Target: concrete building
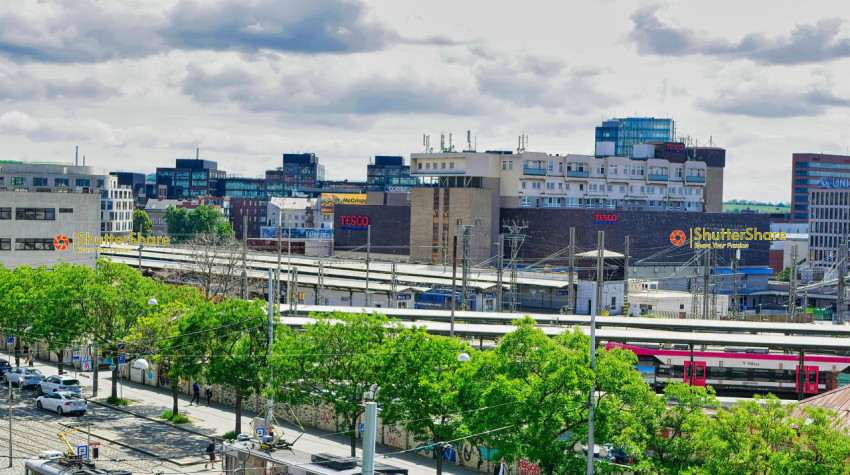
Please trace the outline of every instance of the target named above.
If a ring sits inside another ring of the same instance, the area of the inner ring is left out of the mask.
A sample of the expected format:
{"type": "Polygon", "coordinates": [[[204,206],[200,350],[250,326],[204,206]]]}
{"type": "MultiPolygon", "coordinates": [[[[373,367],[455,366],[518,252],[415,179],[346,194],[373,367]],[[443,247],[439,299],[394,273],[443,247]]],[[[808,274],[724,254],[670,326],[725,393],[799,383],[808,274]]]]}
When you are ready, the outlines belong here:
{"type": "Polygon", "coordinates": [[[280,226],[284,228],[332,228],[332,222],[323,222],[321,219],[321,200],[313,198],[297,198],[271,197],[268,202],[266,215],[267,219],[267,226],[275,227],[280,226]]]}
{"type": "Polygon", "coordinates": [[[117,177],[119,186],[125,186],[131,189],[134,202],[134,207],[137,209],[143,209],[148,198],[147,194],[146,177],[144,173],[122,172],[111,172],[110,174],[117,177]]]}
{"type": "Polygon", "coordinates": [[[176,167],[160,167],[156,169],[156,176],[157,198],[162,199],[187,199],[204,196],[222,196],[218,194],[219,180],[224,179],[226,175],[225,171],[219,170],[216,162],[208,160],[197,159],[176,159],[176,167]]]}
{"type": "Polygon", "coordinates": [[[792,211],[791,216],[792,222],[805,223],[809,221],[809,192],[813,189],[850,189],[850,156],[844,155],[835,155],[808,153],[793,153],[792,158],[792,182],[791,199],[792,211]]]}
{"type": "Polygon", "coordinates": [[[152,235],[157,236],[167,236],[168,234],[167,224],[165,220],[165,210],[170,206],[177,208],[182,206],[185,201],[179,200],[170,200],[152,199],[147,201],[144,211],[145,211],[152,222],[152,235]]]}
{"type": "Polygon", "coordinates": [[[850,233],[850,189],[818,188],[810,190],[809,230],[809,256],[813,266],[824,267],[831,267],[838,259],[838,247],[840,242],[846,242],[850,233]]]}
{"type": "Polygon", "coordinates": [[[101,236],[100,193],[94,190],[86,192],[76,190],[68,192],[29,192],[0,191],[0,263],[7,268],[14,268],[23,265],[34,267],[42,265],[53,266],[61,260],[68,263],[94,266],[95,254],[91,246],[82,247],[83,242],[76,242],[80,233],[86,233],[93,238],[101,236]]]}
{"type": "Polygon", "coordinates": [[[35,192],[95,193],[100,195],[100,217],[101,221],[100,232],[123,236],[129,235],[132,230],[132,214],[134,207],[132,191],[129,187],[119,185],[117,177],[110,174],[106,169],[89,166],[78,166],[67,164],[57,164],[18,162],[0,162],[0,191],[35,192]]]}

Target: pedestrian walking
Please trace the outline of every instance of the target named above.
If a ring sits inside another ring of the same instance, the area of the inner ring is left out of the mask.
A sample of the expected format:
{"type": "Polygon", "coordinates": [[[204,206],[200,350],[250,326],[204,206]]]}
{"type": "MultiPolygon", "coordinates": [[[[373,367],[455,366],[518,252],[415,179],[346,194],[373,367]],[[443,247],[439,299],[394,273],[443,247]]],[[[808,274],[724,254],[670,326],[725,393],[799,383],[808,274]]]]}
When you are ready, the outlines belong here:
{"type": "Polygon", "coordinates": [[[192,405],[196,400],[199,406],[200,404],[200,386],[198,382],[194,382],[192,387],[193,389],[193,397],[191,401],[190,400],[190,405],[192,405]]]}
{"type": "Polygon", "coordinates": [[[213,437],[210,443],[206,448],[206,452],[209,457],[209,461],[205,465],[205,470],[209,465],[211,469],[215,469],[215,459],[216,441],[213,437]]]}
{"type": "Polygon", "coordinates": [[[494,475],[508,475],[508,468],[505,462],[504,458],[501,458],[499,463],[494,469],[494,475]]]}
{"type": "Polygon", "coordinates": [[[33,367],[34,365],[34,358],[35,354],[34,351],[30,351],[28,355],[28,362],[30,367],[33,367]]]}
{"type": "Polygon", "coordinates": [[[205,394],[206,400],[208,407],[210,404],[210,400],[212,396],[212,387],[210,383],[207,383],[205,389],[205,394]]]}

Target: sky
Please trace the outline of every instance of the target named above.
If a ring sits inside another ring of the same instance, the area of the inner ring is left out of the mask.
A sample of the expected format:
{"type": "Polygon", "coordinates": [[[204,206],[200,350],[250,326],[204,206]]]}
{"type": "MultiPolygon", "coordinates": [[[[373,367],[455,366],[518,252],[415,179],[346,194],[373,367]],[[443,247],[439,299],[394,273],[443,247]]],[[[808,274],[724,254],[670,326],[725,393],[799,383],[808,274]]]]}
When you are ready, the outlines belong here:
{"type": "Polygon", "coordinates": [[[173,166],[176,158],[195,157],[195,149],[230,173],[251,177],[280,165],[282,153],[315,152],[326,167],[326,178],[363,180],[370,156],[421,153],[424,133],[437,148],[441,133],[451,134],[457,150],[465,149],[468,129],[478,150],[516,149],[519,134],[528,135],[527,151],[593,154],[594,127],[609,117],[673,117],[680,135],[727,149],[724,199],[790,201],[792,152],[846,154],[850,144],[850,12],[845,1],[700,1],[656,3],[612,0],[572,1],[313,0],[163,1],[22,0],[0,3],[0,160],[73,162],[76,145],[88,164],[116,170],[152,173],[157,166],[173,166]]]}

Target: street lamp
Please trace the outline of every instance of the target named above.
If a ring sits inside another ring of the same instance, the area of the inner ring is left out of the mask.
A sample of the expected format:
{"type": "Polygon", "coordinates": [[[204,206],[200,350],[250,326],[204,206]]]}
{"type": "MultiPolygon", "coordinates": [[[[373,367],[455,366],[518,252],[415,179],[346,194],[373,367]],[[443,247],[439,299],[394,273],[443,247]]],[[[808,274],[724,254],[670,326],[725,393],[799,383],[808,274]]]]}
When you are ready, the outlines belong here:
{"type": "Polygon", "coordinates": [[[147,370],[149,367],[149,362],[146,360],[142,358],[135,360],[132,366],[133,368],[143,370],[147,370]]]}

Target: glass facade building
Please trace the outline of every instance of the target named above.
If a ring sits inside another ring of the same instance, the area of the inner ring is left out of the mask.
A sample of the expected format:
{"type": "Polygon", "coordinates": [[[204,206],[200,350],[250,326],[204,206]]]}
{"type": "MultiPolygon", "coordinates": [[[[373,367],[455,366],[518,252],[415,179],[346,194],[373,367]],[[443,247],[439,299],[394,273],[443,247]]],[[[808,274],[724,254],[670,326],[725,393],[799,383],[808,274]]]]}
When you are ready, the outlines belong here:
{"type": "Polygon", "coordinates": [[[846,186],[846,180],[850,179],[850,156],[817,154],[809,153],[794,153],[792,157],[792,171],[793,175],[791,201],[791,222],[808,222],[810,214],[809,192],[812,190],[842,187],[846,186]]]}
{"type": "Polygon", "coordinates": [[[675,137],[675,124],[673,119],[643,118],[615,118],[604,122],[595,129],[595,143],[610,142],[614,144],[614,156],[631,157],[634,145],[652,142],[673,142],[675,137]]]}
{"type": "Polygon", "coordinates": [[[304,153],[302,154],[284,154],[283,157],[282,175],[279,177],[282,181],[282,189],[288,191],[316,188],[317,182],[324,181],[325,175],[325,170],[323,165],[319,164],[319,159],[314,153],[304,153]]]}
{"type": "Polygon", "coordinates": [[[402,188],[408,189],[418,184],[418,178],[410,176],[410,167],[404,164],[404,159],[400,156],[374,156],[374,163],[367,164],[367,187],[369,191],[390,191],[387,187],[402,188]]]}
{"type": "Polygon", "coordinates": [[[158,192],[158,199],[187,199],[205,196],[215,195],[218,188],[218,181],[225,178],[226,172],[217,169],[217,163],[213,161],[194,159],[177,159],[175,168],[157,168],[156,177],[157,190],[165,189],[166,197],[158,192]]]}

